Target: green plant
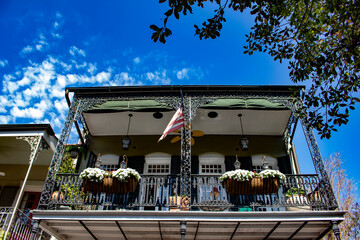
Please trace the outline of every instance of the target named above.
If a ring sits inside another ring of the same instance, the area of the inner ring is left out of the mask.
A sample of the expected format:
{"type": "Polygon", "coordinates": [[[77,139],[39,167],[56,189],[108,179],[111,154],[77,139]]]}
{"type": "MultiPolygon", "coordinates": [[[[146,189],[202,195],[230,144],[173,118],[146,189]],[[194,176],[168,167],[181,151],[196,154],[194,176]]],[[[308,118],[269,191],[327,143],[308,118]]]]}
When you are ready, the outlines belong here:
{"type": "Polygon", "coordinates": [[[64,155],[63,160],[59,169],[58,173],[75,173],[76,171],[73,160],[69,155],[64,155]]]}
{"type": "Polygon", "coordinates": [[[288,189],[286,193],[285,194],[287,198],[289,198],[295,195],[306,196],[306,190],[305,190],[302,188],[293,187],[289,189],[288,189]]]}

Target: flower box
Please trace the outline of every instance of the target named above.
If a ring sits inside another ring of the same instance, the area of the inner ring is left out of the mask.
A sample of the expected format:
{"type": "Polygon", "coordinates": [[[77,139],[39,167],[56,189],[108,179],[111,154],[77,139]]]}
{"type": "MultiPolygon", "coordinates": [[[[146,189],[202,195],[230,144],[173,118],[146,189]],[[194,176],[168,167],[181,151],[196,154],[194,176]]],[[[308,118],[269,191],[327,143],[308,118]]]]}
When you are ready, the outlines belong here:
{"type": "Polygon", "coordinates": [[[275,193],[278,191],[279,187],[279,182],[278,178],[267,178],[255,177],[247,181],[239,181],[232,179],[227,179],[223,182],[227,193],[229,194],[236,195],[258,195],[275,193]]]}
{"type": "Polygon", "coordinates": [[[97,168],[87,168],[79,175],[83,180],[83,186],[85,192],[90,192],[95,193],[102,192],[114,194],[122,194],[135,192],[140,176],[136,170],[128,168],[126,169],[119,169],[111,173],[105,171],[97,168]]]}
{"type": "Polygon", "coordinates": [[[226,172],[220,177],[220,181],[223,183],[228,194],[235,195],[258,195],[276,193],[279,189],[280,184],[279,181],[285,179],[285,175],[276,170],[265,170],[259,173],[251,172],[247,170],[238,169],[238,170],[226,172]]]}
{"type": "Polygon", "coordinates": [[[103,183],[103,188],[104,192],[109,193],[120,194],[131,193],[135,192],[138,182],[137,178],[131,177],[126,181],[121,181],[115,178],[109,177],[106,178],[104,178],[103,183]]]}
{"type": "Polygon", "coordinates": [[[103,182],[100,182],[92,181],[88,179],[83,179],[83,187],[85,192],[90,192],[94,193],[103,192],[103,182]]]}

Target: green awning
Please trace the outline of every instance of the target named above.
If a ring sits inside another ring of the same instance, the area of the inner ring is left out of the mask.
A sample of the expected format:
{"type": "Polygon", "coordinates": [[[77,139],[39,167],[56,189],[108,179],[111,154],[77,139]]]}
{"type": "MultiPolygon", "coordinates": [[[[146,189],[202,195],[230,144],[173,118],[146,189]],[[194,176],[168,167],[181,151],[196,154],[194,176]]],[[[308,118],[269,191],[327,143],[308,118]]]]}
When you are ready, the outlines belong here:
{"type": "Polygon", "coordinates": [[[140,111],[144,112],[157,111],[169,111],[174,110],[165,103],[160,103],[154,100],[131,100],[129,101],[108,101],[104,103],[99,105],[95,105],[85,112],[111,112],[132,111],[140,111]]]}
{"type": "Polygon", "coordinates": [[[210,109],[285,109],[287,108],[283,105],[279,103],[274,103],[264,99],[219,99],[214,102],[202,105],[201,108],[210,109]]]}
{"type": "MultiPolygon", "coordinates": [[[[101,113],[108,112],[134,111],[144,112],[159,111],[169,111],[174,110],[169,106],[165,103],[160,103],[154,100],[132,100],[128,101],[108,101],[102,104],[95,105],[85,112],[90,112],[94,113],[97,112],[101,113]]],[[[219,99],[214,102],[202,105],[201,108],[206,109],[270,109],[288,109],[282,105],[278,103],[274,103],[264,99],[219,99]]]]}

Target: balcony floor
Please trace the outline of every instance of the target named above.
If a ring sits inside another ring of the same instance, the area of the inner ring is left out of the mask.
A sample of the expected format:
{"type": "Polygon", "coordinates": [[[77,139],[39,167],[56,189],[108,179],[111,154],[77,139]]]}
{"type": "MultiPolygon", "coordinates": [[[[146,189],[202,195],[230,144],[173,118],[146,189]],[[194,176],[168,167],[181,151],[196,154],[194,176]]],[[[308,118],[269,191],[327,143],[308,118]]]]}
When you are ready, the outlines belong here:
{"type": "Polygon", "coordinates": [[[58,210],[33,210],[33,219],[41,220],[40,226],[50,232],[59,239],[67,239],[71,240],[80,239],[119,239],[132,240],[145,239],[149,240],[156,239],[171,240],[180,239],[180,221],[186,221],[186,234],[185,239],[208,240],[214,239],[218,240],[263,239],[318,239],[325,233],[331,229],[331,221],[342,221],[345,212],[339,211],[278,212],[219,212],[183,211],[179,212],[163,211],[83,211],[58,210]]]}

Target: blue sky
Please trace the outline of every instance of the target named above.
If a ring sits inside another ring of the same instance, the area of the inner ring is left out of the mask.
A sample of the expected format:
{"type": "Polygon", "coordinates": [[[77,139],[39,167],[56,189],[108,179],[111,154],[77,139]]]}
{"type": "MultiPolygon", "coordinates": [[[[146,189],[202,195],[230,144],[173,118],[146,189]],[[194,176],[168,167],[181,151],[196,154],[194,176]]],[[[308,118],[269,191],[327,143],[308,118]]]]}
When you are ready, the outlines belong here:
{"type": "MultiPolygon", "coordinates": [[[[163,14],[167,9],[165,4],[158,5],[158,1],[79,1],[44,1],[40,0],[26,1],[1,0],[0,5],[0,124],[13,123],[39,123],[50,122],[56,132],[60,132],[67,110],[64,94],[64,86],[90,86],[194,84],[198,85],[202,84],[267,85],[276,84],[287,85],[294,84],[289,80],[287,64],[273,61],[268,55],[257,53],[251,56],[242,54],[245,41],[244,35],[249,32],[253,19],[246,14],[242,15],[229,12],[219,39],[213,40],[200,40],[194,36],[194,24],[200,25],[202,21],[213,14],[213,8],[207,4],[204,9],[194,9],[194,15],[188,15],[178,20],[171,18],[168,23],[173,33],[165,45],[152,42],[149,24],[162,24],[163,14]]],[[[341,128],[339,133],[334,133],[331,140],[319,140],[319,144],[324,159],[334,152],[340,152],[352,177],[358,179],[357,171],[360,167],[357,152],[360,114],[357,110],[352,112],[349,124],[341,128]]],[[[299,155],[309,151],[300,135],[297,141],[299,155]]],[[[304,157],[305,164],[303,168],[304,173],[310,172],[312,168],[308,157],[304,157]]]]}

